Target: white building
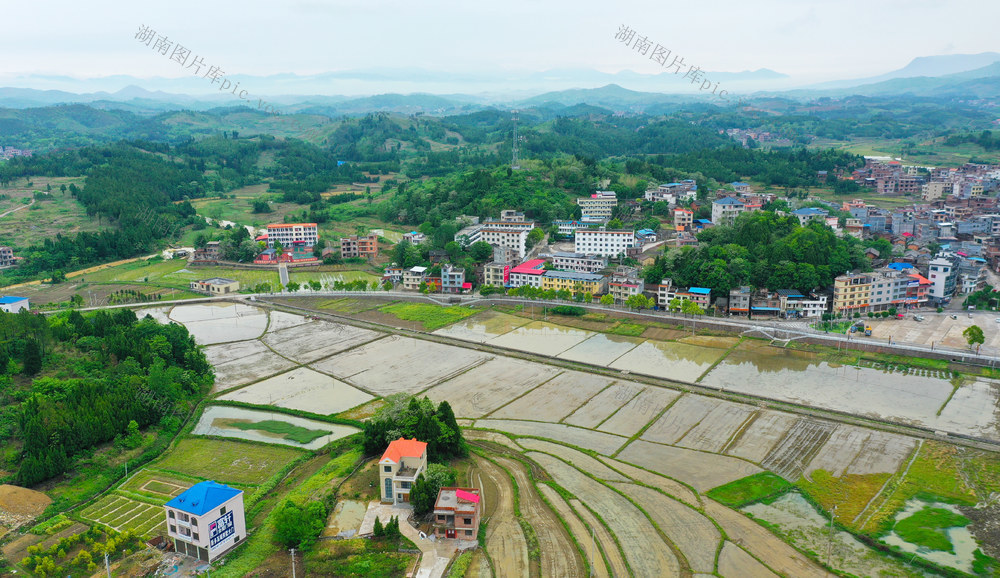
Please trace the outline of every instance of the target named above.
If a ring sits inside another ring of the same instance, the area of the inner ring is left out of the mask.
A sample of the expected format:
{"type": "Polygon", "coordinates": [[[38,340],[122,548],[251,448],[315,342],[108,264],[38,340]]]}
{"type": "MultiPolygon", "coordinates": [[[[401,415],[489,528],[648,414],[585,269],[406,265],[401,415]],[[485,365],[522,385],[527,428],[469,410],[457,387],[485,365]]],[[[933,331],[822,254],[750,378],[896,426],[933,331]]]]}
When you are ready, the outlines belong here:
{"type": "Polygon", "coordinates": [[[575,235],[574,252],[592,255],[601,255],[611,257],[616,257],[620,254],[626,254],[628,250],[636,246],[636,238],[633,231],[611,230],[589,230],[578,229],[575,235]]]}
{"type": "Polygon", "coordinates": [[[281,242],[282,247],[291,247],[296,244],[307,246],[315,246],[318,242],[318,229],[316,223],[295,223],[291,224],[269,224],[267,227],[267,242],[268,248],[273,248],[275,241],[281,242]]]}
{"type": "Polygon", "coordinates": [[[611,219],[613,210],[618,204],[615,191],[598,191],[589,197],[577,198],[577,203],[581,210],[581,220],[592,222],[604,222],[611,219]]]}
{"type": "Polygon", "coordinates": [[[427,267],[419,266],[415,266],[408,270],[404,271],[402,277],[403,289],[412,290],[419,290],[420,284],[424,282],[427,276],[427,267]]]}
{"type": "Polygon", "coordinates": [[[712,206],[712,222],[716,225],[726,225],[731,226],[734,222],[737,216],[745,211],[745,204],[738,199],[730,197],[714,200],[712,206]]]}
{"type": "Polygon", "coordinates": [[[931,286],[928,292],[928,296],[933,300],[937,302],[948,300],[954,295],[956,286],[957,276],[957,271],[955,266],[951,260],[942,256],[940,256],[929,262],[928,274],[928,278],[931,282],[931,286]]]}
{"type": "Polygon", "coordinates": [[[30,308],[28,298],[24,297],[8,296],[0,297],[0,311],[11,313],[16,313],[22,310],[29,310],[30,308]]]}
{"type": "Polygon", "coordinates": [[[553,255],[553,265],[556,269],[588,273],[596,273],[605,269],[608,265],[608,257],[600,255],[589,255],[577,253],[555,252],[553,255]]]}
{"type": "Polygon", "coordinates": [[[418,476],[422,474],[427,468],[427,443],[418,441],[414,438],[409,440],[401,438],[390,442],[379,462],[380,486],[381,502],[386,503],[408,503],[410,491],[418,476]]]}
{"type": "Polygon", "coordinates": [[[243,491],[212,481],[204,481],[196,484],[164,505],[168,536],[173,542],[176,551],[206,562],[211,562],[219,558],[246,538],[246,526],[244,514],[243,491]]]}
{"type": "Polygon", "coordinates": [[[487,243],[496,247],[508,248],[516,251],[518,260],[523,258],[527,252],[526,243],[529,229],[484,229],[480,231],[479,240],[487,243]]]}

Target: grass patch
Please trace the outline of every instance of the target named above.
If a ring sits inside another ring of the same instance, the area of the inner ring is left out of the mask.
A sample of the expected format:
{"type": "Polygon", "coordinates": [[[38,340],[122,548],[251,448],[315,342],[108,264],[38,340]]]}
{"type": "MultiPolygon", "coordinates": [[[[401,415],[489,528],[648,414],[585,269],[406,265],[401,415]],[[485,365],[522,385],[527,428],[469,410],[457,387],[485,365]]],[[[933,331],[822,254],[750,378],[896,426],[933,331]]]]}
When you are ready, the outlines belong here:
{"type": "Polygon", "coordinates": [[[478,310],[454,306],[445,306],[417,303],[396,303],[378,309],[379,311],[391,314],[404,321],[414,321],[421,322],[425,331],[433,331],[480,312],[478,310]]]}
{"type": "Polygon", "coordinates": [[[323,576],[360,577],[378,576],[388,578],[402,578],[416,555],[397,552],[398,544],[383,540],[352,539],[322,542],[306,555],[305,562],[311,575],[323,576]]]}
{"type": "Polygon", "coordinates": [[[291,424],[287,422],[272,420],[266,420],[258,422],[232,422],[232,426],[244,431],[249,430],[257,430],[280,435],[282,438],[302,444],[307,444],[325,435],[329,435],[331,432],[324,430],[313,430],[291,424]]]}
{"type": "Polygon", "coordinates": [[[804,477],[798,481],[797,486],[826,512],[831,512],[836,505],[836,519],[849,528],[852,522],[861,512],[872,498],[879,492],[891,475],[887,474],[845,475],[841,477],[834,477],[826,470],[815,470],[810,474],[811,480],[804,477]]]}
{"type": "Polygon", "coordinates": [[[607,330],[608,333],[619,335],[636,337],[641,336],[646,329],[647,328],[643,325],[633,323],[619,322],[607,330]]]}
{"type": "Polygon", "coordinates": [[[370,299],[361,299],[346,297],[337,299],[327,300],[318,304],[318,309],[325,309],[345,313],[358,313],[379,307],[381,304],[378,300],[370,299]]]}
{"type": "Polygon", "coordinates": [[[448,574],[448,578],[463,578],[465,575],[472,561],[473,555],[471,551],[465,551],[456,558],[451,567],[448,574]]]}
{"type": "Polygon", "coordinates": [[[713,499],[734,508],[738,508],[748,504],[757,502],[780,495],[792,488],[791,484],[779,476],[770,472],[761,472],[714,488],[706,494],[713,499]]]}
{"type": "Polygon", "coordinates": [[[944,530],[948,528],[966,526],[970,519],[942,508],[925,508],[919,511],[895,524],[894,530],[904,541],[934,550],[954,552],[954,547],[944,530]]]}
{"type": "Polygon", "coordinates": [[[192,476],[202,479],[210,479],[224,483],[230,482],[247,485],[257,485],[263,483],[289,463],[302,455],[302,451],[294,448],[229,440],[187,438],[180,441],[172,451],[155,463],[155,467],[169,471],[192,476]]]}

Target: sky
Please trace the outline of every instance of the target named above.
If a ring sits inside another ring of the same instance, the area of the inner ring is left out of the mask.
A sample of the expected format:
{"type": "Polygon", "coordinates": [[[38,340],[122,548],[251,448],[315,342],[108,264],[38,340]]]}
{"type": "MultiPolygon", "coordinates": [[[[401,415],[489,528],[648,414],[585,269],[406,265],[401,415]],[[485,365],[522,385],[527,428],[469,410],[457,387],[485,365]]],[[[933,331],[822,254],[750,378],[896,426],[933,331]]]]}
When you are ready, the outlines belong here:
{"type": "Polygon", "coordinates": [[[456,74],[454,81],[434,85],[442,89],[462,87],[460,73],[502,74],[506,72],[582,68],[614,73],[625,69],[650,75],[664,71],[660,66],[614,39],[619,28],[626,25],[705,71],[738,71],[768,68],[806,82],[871,76],[903,67],[916,56],[986,52],[999,49],[994,28],[1000,14],[1000,2],[989,0],[930,1],[926,0],[846,0],[842,1],[788,0],[656,2],[425,0],[270,1],[248,0],[239,3],[202,1],[134,2],[43,0],[27,1],[0,0],[2,18],[0,86],[44,87],[43,76],[101,77],[125,75],[143,78],[188,76],[188,70],[134,39],[142,24],[232,75],[312,74],[344,70],[419,69],[456,74]]]}

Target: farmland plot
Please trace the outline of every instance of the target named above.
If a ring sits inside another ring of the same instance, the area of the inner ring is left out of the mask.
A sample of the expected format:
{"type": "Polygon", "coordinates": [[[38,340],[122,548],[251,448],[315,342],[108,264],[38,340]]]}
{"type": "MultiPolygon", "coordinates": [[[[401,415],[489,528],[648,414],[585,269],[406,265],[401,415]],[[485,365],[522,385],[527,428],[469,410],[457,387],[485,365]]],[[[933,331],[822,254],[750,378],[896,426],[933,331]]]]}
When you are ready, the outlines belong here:
{"type": "Polygon", "coordinates": [[[529,478],[523,463],[507,458],[498,457],[497,462],[514,476],[518,488],[519,510],[536,533],[540,552],[541,576],[583,576],[583,564],[576,546],[570,538],[559,519],[538,495],[533,482],[529,478]]]}
{"type": "Polygon", "coordinates": [[[827,441],[836,427],[834,423],[808,418],[801,418],[791,427],[785,436],[771,451],[765,459],[761,462],[764,467],[791,482],[797,481],[811,459],[827,441]]]}
{"type": "Polygon", "coordinates": [[[322,321],[314,321],[269,333],[262,338],[263,342],[280,354],[301,363],[311,362],[340,352],[355,346],[372,341],[385,335],[380,333],[361,328],[322,321]]]}
{"type": "Polygon", "coordinates": [[[170,472],[176,472],[201,479],[211,479],[223,483],[246,484],[261,484],[281,469],[289,462],[301,456],[302,450],[276,445],[266,446],[233,440],[224,440],[197,438],[185,438],[180,440],[175,447],[152,464],[153,467],[170,472]]]}
{"type": "Polygon", "coordinates": [[[312,364],[315,369],[334,375],[379,396],[384,396],[399,392],[415,393],[423,390],[436,383],[443,382],[491,359],[491,355],[462,348],[396,336],[391,336],[312,364]]]}
{"type": "MultiPolygon", "coordinates": [[[[259,355],[250,355],[227,362],[213,365],[216,377],[212,392],[225,391],[289,369],[295,366],[295,362],[278,355],[265,348],[259,355]]],[[[253,341],[222,345],[215,347],[227,347],[231,345],[241,345],[245,343],[261,343],[255,340],[253,341]]]]}
{"type": "Polygon", "coordinates": [[[642,438],[660,443],[673,444],[682,438],[713,410],[721,404],[721,400],[699,395],[684,395],[674,403],[672,407],[643,433],[642,438]]]}
{"type": "Polygon", "coordinates": [[[623,577],[629,575],[623,554],[611,533],[580,500],[572,499],[570,504],[587,526],[592,530],[593,534],[605,555],[612,571],[612,577],[623,577]]]}
{"type": "Polygon", "coordinates": [[[804,471],[804,475],[811,479],[812,472],[818,470],[824,470],[833,476],[839,478],[853,461],[867,441],[871,431],[844,424],[837,425],[825,444],[819,450],[804,471]]]}
{"type": "Polygon", "coordinates": [[[611,368],[627,370],[671,380],[694,382],[721,357],[725,350],[673,342],[650,341],[640,344],[611,364],[611,368]]]}
{"type": "Polygon", "coordinates": [[[529,450],[533,450],[550,454],[559,457],[579,469],[585,471],[598,479],[616,481],[627,481],[626,477],[610,468],[598,460],[584,453],[566,446],[532,438],[522,438],[518,440],[518,444],[529,450]]]}
{"type": "Polygon", "coordinates": [[[700,502],[696,494],[686,486],[670,478],[644,470],[635,466],[610,458],[601,457],[600,460],[634,480],[643,484],[657,488],[674,498],[696,507],[700,507],[700,502]]]}
{"type": "Polygon", "coordinates": [[[755,462],[761,462],[775,445],[781,440],[796,421],[796,417],[786,413],[769,410],[761,410],[753,420],[724,452],[730,455],[746,459],[755,462]]]}
{"type": "Polygon", "coordinates": [[[307,318],[301,315],[287,313],[282,311],[270,310],[269,315],[268,333],[270,333],[291,327],[304,324],[310,322],[307,318]]]}
{"type": "Polygon", "coordinates": [[[247,357],[256,357],[270,351],[263,343],[255,339],[238,342],[208,346],[203,349],[208,362],[215,366],[223,364],[247,357]]]}
{"type": "Polygon", "coordinates": [[[684,556],[693,572],[711,574],[715,569],[716,552],[722,536],[711,520],[681,502],[672,499],[653,489],[629,483],[613,483],[612,485],[624,493],[636,503],[640,504],[684,556]]]}
{"type": "Polygon", "coordinates": [[[512,315],[493,311],[486,311],[472,317],[459,321],[433,332],[437,335],[442,335],[459,339],[481,343],[509,332],[530,322],[526,319],[512,315]]]}
{"type": "Polygon", "coordinates": [[[711,500],[705,500],[705,514],[714,519],[728,536],[738,539],[740,545],[762,562],[780,574],[800,578],[816,578],[833,576],[817,565],[752,519],[711,500]]]}
{"type": "Polygon", "coordinates": [[[530,452],[528,456],[542,466],[558,484],[570,491],[601,517],[624,547],[624,554],[635,576],[653,576],[680,575],[680,565],[667,544],[661,538],[644,513],[624,497],[558,459],[545,454],[530,452]]]}
{"type": "Polygon", "coordinates": [[[739,578],[751,576],[757,578],[778,578],[778,576],[746,552],[731,542],[726,541],[720,553],[718,564],[719,574],[726,578],[739,578]]]}
{"type": "Polygon", "coordinates": [[[541,321],[535,321],[487,341],[488,344],[549,356],[556,356],[594,335],[592,332],[569,328],[541,321]]]}
{"type": "Polygon", "coordinates": [[[489,413],[556,376],[560,370],[546,365],[511,358],[495,357],[452,379],[443,382],[426,391],[426,395],[436,402],[448,401],[456,416],[474,418],[480,417],[489,413]]]}
{"type": "Polygon", "coordinates": [[[896,473],[917,445],[917,440],[909,437],[874,430],[870,430],[867,442],[846,471],[847,474],[857,474],[896,473]]]}
{"type": "Polygon", "coordinates": [[[609,385],[612,381],[600,376],[574,371],[567,371],[551,379],[527,394],[493,412],[490,417],[558,422],[590,398],[609,385]]]}
{"type": "Polygon", "coordinates": [[[373,396],[335,379],[307,368],[301,367],[223,395],[219,399],[235,401],[258,405],[271,405],[327,415],[342,412],[373,400],[373,396]]]}
{"type": "Polygon", "coordinates": [[[583,549],[588,561],[595,571],[595,576],[599,578],[610,578],[606,565],[602,559],[600,550],[595,547],[592,540],[588,539],[591,534],[590,530],[573,511],[559,493],[549,486],[544,484],[538,484],[537,489],[548,502],[560,518],[566,522],[570,532],[575,537],[577,542],[583,549]]]}
{"type": "Polygon", "coordinates": [[[678,397],[679,393],[668,389],[656,387],[647,387],[640,393],[634,397],[606,421],[601,424],[598,429],[609,432],[630,437],[638,432],[651,420],[678,397]]]}
{"type": "Polygon", "coordinates": [[[602,366],[607,366],[623,355],[627,353],[644,341],[640,338],[599,333],[557,355],[559,358],[602,366]]]}
{"type": "Polygon", "coordinates": [[[611,386],[598,393],[563,420],[566,423],[586,428],[594,428],[643,390],[646,386],[634,382],[618,381],[611,386]]]}
{"type": "Polygon", "coordinates": [[[115,495],[109,495],[94,505],[89,507],[81,513],[83,517],[108,526],[120,531],[134,530],[141,535],[147,535],[155,528],[164,523],[164,511],[161,506],[157,506],[115,495]]]}
{"type": "Polygon", "coordinates": [[[498,576],[529,576],[528,552],[525,537],[514,515],[514,490],[510,478],[506,472],[491,461],[477,457],[475,461],[478,467],[496,490],[497,495],[486,497],[497,505],[488,513],[486,547],[493,562],[498,576]]]}
{"type": "Polygon", "coordinates": [[[558,424],[525,421],[507,420],[482,419],[476,421],[476,427],[481,428],[498,430],[514,434],[518,436],[533,436],[558,441],[591,450],[606,455],[611,455],[629,440],[625,437],[558,424]]]}
{"type": "Polygon", "coordinates": [[[192,431],[192,435],[209,435],[235,438],[250,441],[285,445],[293,447],[316,450],[333,441],[361,431],[354,427],[312,420],[289,415],[224,406],[209,406],[202,414],[201,418],[192,431]],[[306,430],[330,432],[305,443],[296,440],[286,435],[251,427],[238,427],[239,423],[249,426],[263,422],[278,422],[306,430]]]}
{"type": "Polygon", "coordinates": [[[468,440],[478,440],[496,443],[520,452],[522,448],[507,436],[497,432],[469,429],[463,429],[463,436],[468,440]]]}
{"type": "Polygon", "coordinates": [[[717,453],[721,451],[754,413],[755,407],[726,401],[722,402],[714,408],[678,442],[680,446],[717,453]]]}
{"type": "Polygon", "coordinates": [[[751,463],[731,457],[701,452],[689,449],[636,440],[628,445],[616,458],[622,461],[634,464],[646,469],[662,473],[690,485],[699,493],[703,493],[714,487],[763,471],[762,469],[751,463]]]}

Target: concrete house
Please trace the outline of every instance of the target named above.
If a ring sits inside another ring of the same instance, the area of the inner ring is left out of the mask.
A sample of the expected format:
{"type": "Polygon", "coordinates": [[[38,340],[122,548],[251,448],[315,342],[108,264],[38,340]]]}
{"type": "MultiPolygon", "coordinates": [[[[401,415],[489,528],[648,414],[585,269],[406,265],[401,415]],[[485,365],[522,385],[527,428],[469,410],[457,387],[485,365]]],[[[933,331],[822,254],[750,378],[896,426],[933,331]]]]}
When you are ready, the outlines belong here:
{"type": "Polygon", "coordinates": [[[30,309],[29,300],[27,297],[8,296],[0,297],[0,311],[11,313],[16,313],[22,310],[26,310],[30,309]]]}
{"type": "Polygon", "coordinates": [[[212,481],[204,481],[196,484],[164,505],[168,536],[173,542],[176,551],[206,562],[216,560],[237,545],[246,537],[246,529],[243,499],[243,491],[212,481]]]}
{"type": "Polygon", "coordinates": [[[409,503],[409,492],[417,478],[427,467],[427,443],[418,441],[414,438],[408,441],[402,437],[390,443],[379,462],[381,502],[386,503],[409,503]]]}
{"type": "Polygon", "coordinates": [[[439,492],[433,511],[434,515],[433,528],[436,537],[453,538],[473,541],[477,540],[481,511],[481,502],[480,491],[474,488],[442,487],[439,492]]]}

